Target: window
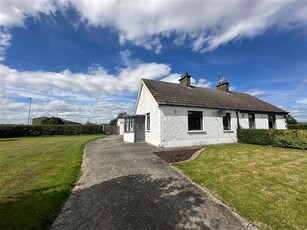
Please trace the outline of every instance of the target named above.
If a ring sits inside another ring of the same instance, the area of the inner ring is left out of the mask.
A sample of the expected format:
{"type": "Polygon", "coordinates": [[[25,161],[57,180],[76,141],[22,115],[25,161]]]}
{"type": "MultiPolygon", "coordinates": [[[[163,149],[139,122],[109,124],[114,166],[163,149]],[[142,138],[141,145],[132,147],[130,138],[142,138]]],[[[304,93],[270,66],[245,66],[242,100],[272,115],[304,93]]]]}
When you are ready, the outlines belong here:
{"type": "Polygon", "coordinates": [[[255,127],[255,114],[248,114],[249,123],[249,127],[250,129],[254,129],[255,127]]]}
{"type": "Polygon", "coordinates": [[[125,132],[133,132],[134,124],[134,119],[132,118],[126,118],[125,121],[124,125],[125,129],[125,132]]]}
{"type": "Polygon", "coordinates": [[[223,118],[223,129],[226,130],[231,130],[231,117],[230,113],[226,113],[226,114],[223,118]]]}
{"type": "Polygon", "coordinates": [[[275,125],[276,119],[275,115],[268,115],[268,119],[269,129],[275,129],[275,125]]]}
{"type": "Polygon", "coordinates": [[[133,131],[134,125],[133,119],[130,119],[129,124],[129,130],[132,131],[133,131]]]}
{"type": "Polygon", "coordinates": [[[202,112],[200,111],[188,111],[188,128],[189,132],[191,130],[201,130],[203,129],[202,124],[202,112]]]}
{"type": "Polygon", "coordinates": [[[149,130],[150,130],[150,113],[147,113],[146,116],[146,129],[149,130]]]}

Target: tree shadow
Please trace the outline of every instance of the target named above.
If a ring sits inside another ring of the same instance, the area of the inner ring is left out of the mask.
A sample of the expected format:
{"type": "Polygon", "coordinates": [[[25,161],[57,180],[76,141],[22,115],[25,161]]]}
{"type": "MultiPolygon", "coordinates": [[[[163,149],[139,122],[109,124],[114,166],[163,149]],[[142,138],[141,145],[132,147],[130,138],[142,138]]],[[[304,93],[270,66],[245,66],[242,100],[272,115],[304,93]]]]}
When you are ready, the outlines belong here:
{"type": "Polygon", "coordinates": [[[216,208],[212,206],[211,201],[200,192],[192,185],[181,179],[171,178],[157,179],[153,178],[149,175],[139,174],[123,176],[83,189],[75,190],[65,205],[61,213],[53,224],[53,229],[206,229],[221,229],[226,228],[236,229],[240,224],[236,218],[229,222],[226,215],[225,220],[223,220],[215,214],[218,213],[222,215],[229,211],[224,206],[215,204],[216,208]],[[225,225],[221,224],[224,221],[225,225]],[[203,210],[207,207],[206,211],[203,210]]]}

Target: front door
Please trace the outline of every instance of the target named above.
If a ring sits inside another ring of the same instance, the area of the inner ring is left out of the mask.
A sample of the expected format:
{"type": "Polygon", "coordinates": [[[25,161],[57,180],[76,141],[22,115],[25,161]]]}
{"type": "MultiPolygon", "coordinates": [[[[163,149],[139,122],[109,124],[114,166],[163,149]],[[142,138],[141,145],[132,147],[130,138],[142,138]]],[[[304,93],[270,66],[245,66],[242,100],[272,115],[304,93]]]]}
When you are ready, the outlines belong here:
{"type": "Polygon", "coordinates": [[[135,142],[144,142],[145,140],[145,116],[139,116],[135,118],[135,142]]]}

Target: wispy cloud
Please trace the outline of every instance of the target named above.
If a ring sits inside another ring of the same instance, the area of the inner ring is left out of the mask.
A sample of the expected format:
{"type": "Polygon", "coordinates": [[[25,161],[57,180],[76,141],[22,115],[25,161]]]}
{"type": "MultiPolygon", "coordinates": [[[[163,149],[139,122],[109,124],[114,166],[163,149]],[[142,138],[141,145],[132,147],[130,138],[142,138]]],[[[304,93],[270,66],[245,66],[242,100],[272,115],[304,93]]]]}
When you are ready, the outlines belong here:
{"type": "Polygon", "coordinates": [[[4,57],[6,50],[10,47],[11,43],[11,39],[12,37],[10,33],[9,34],[8,30],[2,27],[2,29],[0,26],[0,61],[3,61],[5,58],[4,57]]]}
{"type": "Polygon", "coordinates": [[[303,98],[305,99],[298,100],[297,103],[307,105],[307,98],[303,98]]]}
{"type": "Polygon", "coordinates": [[[143,62],[140,59],[136,58],[132,58],[132,52],[129,50],[123,50],[125,51],[120,51],[119,54],[121,61],[124,66],[128,66],[132,67],[140,64],[143,62]]]}
{"type": "Polygon", "coordinates": [[[246,93],[252,95],[253,96],[257,96],[266,94],[267,92],[263,90],[257,89],[251,89],[247,91],[246,92],[246,93]]]}

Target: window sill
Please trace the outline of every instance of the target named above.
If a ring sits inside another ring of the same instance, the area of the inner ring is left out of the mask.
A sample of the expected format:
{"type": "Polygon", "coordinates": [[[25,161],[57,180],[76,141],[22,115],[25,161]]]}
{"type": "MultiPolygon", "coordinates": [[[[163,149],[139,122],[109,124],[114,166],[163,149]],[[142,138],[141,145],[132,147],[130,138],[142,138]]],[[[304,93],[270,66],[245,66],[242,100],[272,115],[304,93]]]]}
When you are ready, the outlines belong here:
{"type": "Polygon", "coordinates": [[[206,133],[206,131],[204,130],[189,130],[188,133],[206,133]]]}
{"type": "Polygon", "coordinates": [[[223,130],[224,133],[234,133],[234,131],[232,130],[223,130]]]}

